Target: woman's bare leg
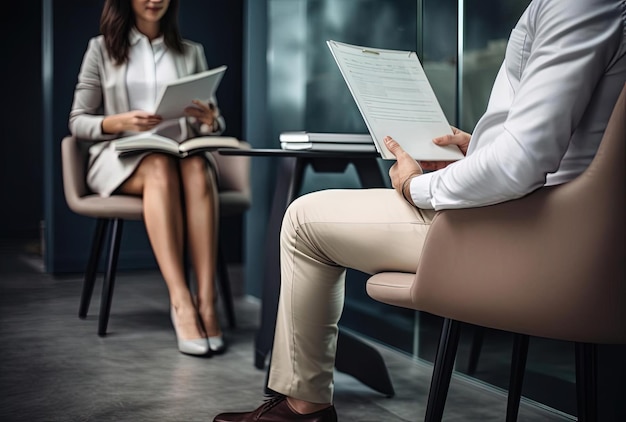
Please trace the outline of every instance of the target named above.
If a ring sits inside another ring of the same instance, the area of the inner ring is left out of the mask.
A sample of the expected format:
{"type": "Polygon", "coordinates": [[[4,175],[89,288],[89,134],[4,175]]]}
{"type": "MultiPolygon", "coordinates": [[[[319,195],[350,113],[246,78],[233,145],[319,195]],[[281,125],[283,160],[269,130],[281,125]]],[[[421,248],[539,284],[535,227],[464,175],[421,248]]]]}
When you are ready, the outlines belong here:
{"type": "Polygon", "coordinates": [[[198,310],[207,335],[211,337],[221,335],[215,307],[216,301],[215,280],[217,239],[218,205],[218,196],[216,180],[212,171],[207,171],[207,163],[203,156],[194,156],[182,160],[180,164],[182,182],[186,207],[187,230],[192,261],[198,285],[198,310]]]}
{"type": "Polygon", "coordinates": [[[177,330],[180,337],[184,339],[191,339],[203,337],[196,310],[189,290],[185,281],[183,262],[183,224],[180,191],[180,183],[177,164],[174,158],[161,154],[150,154],[143,159],[134,173],[119,189],[124,193],[143,196],[144,221],[153,251],[169,291],[171,304],[175,311],[177,330]]]}

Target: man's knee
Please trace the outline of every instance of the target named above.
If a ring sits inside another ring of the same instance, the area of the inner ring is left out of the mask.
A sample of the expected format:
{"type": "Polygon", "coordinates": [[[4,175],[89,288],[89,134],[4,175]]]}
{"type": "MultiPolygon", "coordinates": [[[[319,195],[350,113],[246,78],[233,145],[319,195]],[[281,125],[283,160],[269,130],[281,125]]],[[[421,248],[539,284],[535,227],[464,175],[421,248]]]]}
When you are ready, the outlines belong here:
{"type": "Polygon", "coordinates": [[[307,221],[307,214],[312,214],[319,205],[320,203],[320,192],[315,192],[304,195],[297,198],[289,205],[285,213],[283,224],[286,220],[297,226],[307,221]]]}
{"type": "Polygon", "coordinates": [[[323,190],[306,194],[295,199],[288,207],[283,218],[281,234],[286,235],[294,235],[300,230],[303,225],[307,224],[309,230],[314,230],[309,223],[316,222],[323,222],[327,216],[326,215],[329,211],[329,206],[332,202],[333,193],[329,190],[323,190]]]}

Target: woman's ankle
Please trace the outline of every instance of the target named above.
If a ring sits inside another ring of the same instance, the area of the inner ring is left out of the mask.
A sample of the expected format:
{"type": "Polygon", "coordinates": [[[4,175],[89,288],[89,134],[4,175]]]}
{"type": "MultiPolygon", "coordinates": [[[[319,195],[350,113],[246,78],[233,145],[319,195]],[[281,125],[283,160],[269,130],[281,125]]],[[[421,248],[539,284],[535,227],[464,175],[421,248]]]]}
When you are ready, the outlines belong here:
{"type": "Polygon", "coordinates": [[[199,305],[198,308],[198,313],[201,319],[204,329],[208,337],[220,336],[222,333],[220,328],[219,321],[217,313],[217,309],[212,304],[207,306],[199,305]]]}
{"type": "Polygon", "coordinates": [[[200,314],[204,330],[208,338],[209,337],[217,337],[223,335],[220,327],[219,322],[216,316],[208,317],[202,315],[204,314],[200,314]]]}
{"type": "Polygon", "coordinates": [[[192,309],[196,310],[196,303],[195,305],[192,295],[188,291],[186,292],[180,288],[181,291],[175,291],[177,292],[170,291],[170,303],[172,307],[177,311],[189,311],[192,309]]]}

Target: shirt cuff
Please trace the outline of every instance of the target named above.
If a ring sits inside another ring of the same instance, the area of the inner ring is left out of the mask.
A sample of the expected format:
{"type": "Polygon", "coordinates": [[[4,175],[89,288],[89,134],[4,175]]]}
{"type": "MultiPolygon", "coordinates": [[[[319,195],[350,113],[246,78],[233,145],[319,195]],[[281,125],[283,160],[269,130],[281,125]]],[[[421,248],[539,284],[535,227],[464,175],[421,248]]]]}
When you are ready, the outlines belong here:
{"type": "Polygon", "coordinates": [[[410,187],[411,198],[417,207],[423,209],[434,209],[432,202],[431,194],[430,189],[430,185],[432,177],[432,173],[428,173],[415,177],[411,180],[410,187]]]}

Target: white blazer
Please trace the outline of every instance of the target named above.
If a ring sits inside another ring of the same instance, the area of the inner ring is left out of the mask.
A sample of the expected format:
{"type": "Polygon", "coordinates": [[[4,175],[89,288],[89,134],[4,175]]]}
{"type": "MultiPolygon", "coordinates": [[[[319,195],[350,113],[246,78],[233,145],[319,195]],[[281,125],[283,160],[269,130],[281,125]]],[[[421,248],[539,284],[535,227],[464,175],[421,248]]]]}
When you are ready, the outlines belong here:
{"type": "MultiPolygon", "coordinates": [[[[128,178],[145,155],[136,155],[120,158],[109,141],[117,137],[117,135],[103,134],[102,129],[102,122],[105,116],[130,111],[126,80],[127,64],[116,65],[106,50],[103,35],[90,39],[79,73],[69,120],[70,133],[82,141],[95,141],[89,148],[89,164],[87,174],[87,183],[91,190],[103,196],[108,196],[128,178]]],[[[184,39],[184,54],[174,53],[175,66],[179,77],[203,71],[208,69],[203,45],[184,39]]],[[[199,133],[199,122],[188,126],[193,133],[199,133]]],[[[226,126],[223,119],[220,115],[219,122],[220,132],[226,126]]],[[[217,105],[216,99],[211,100],[217,105]]]]}

